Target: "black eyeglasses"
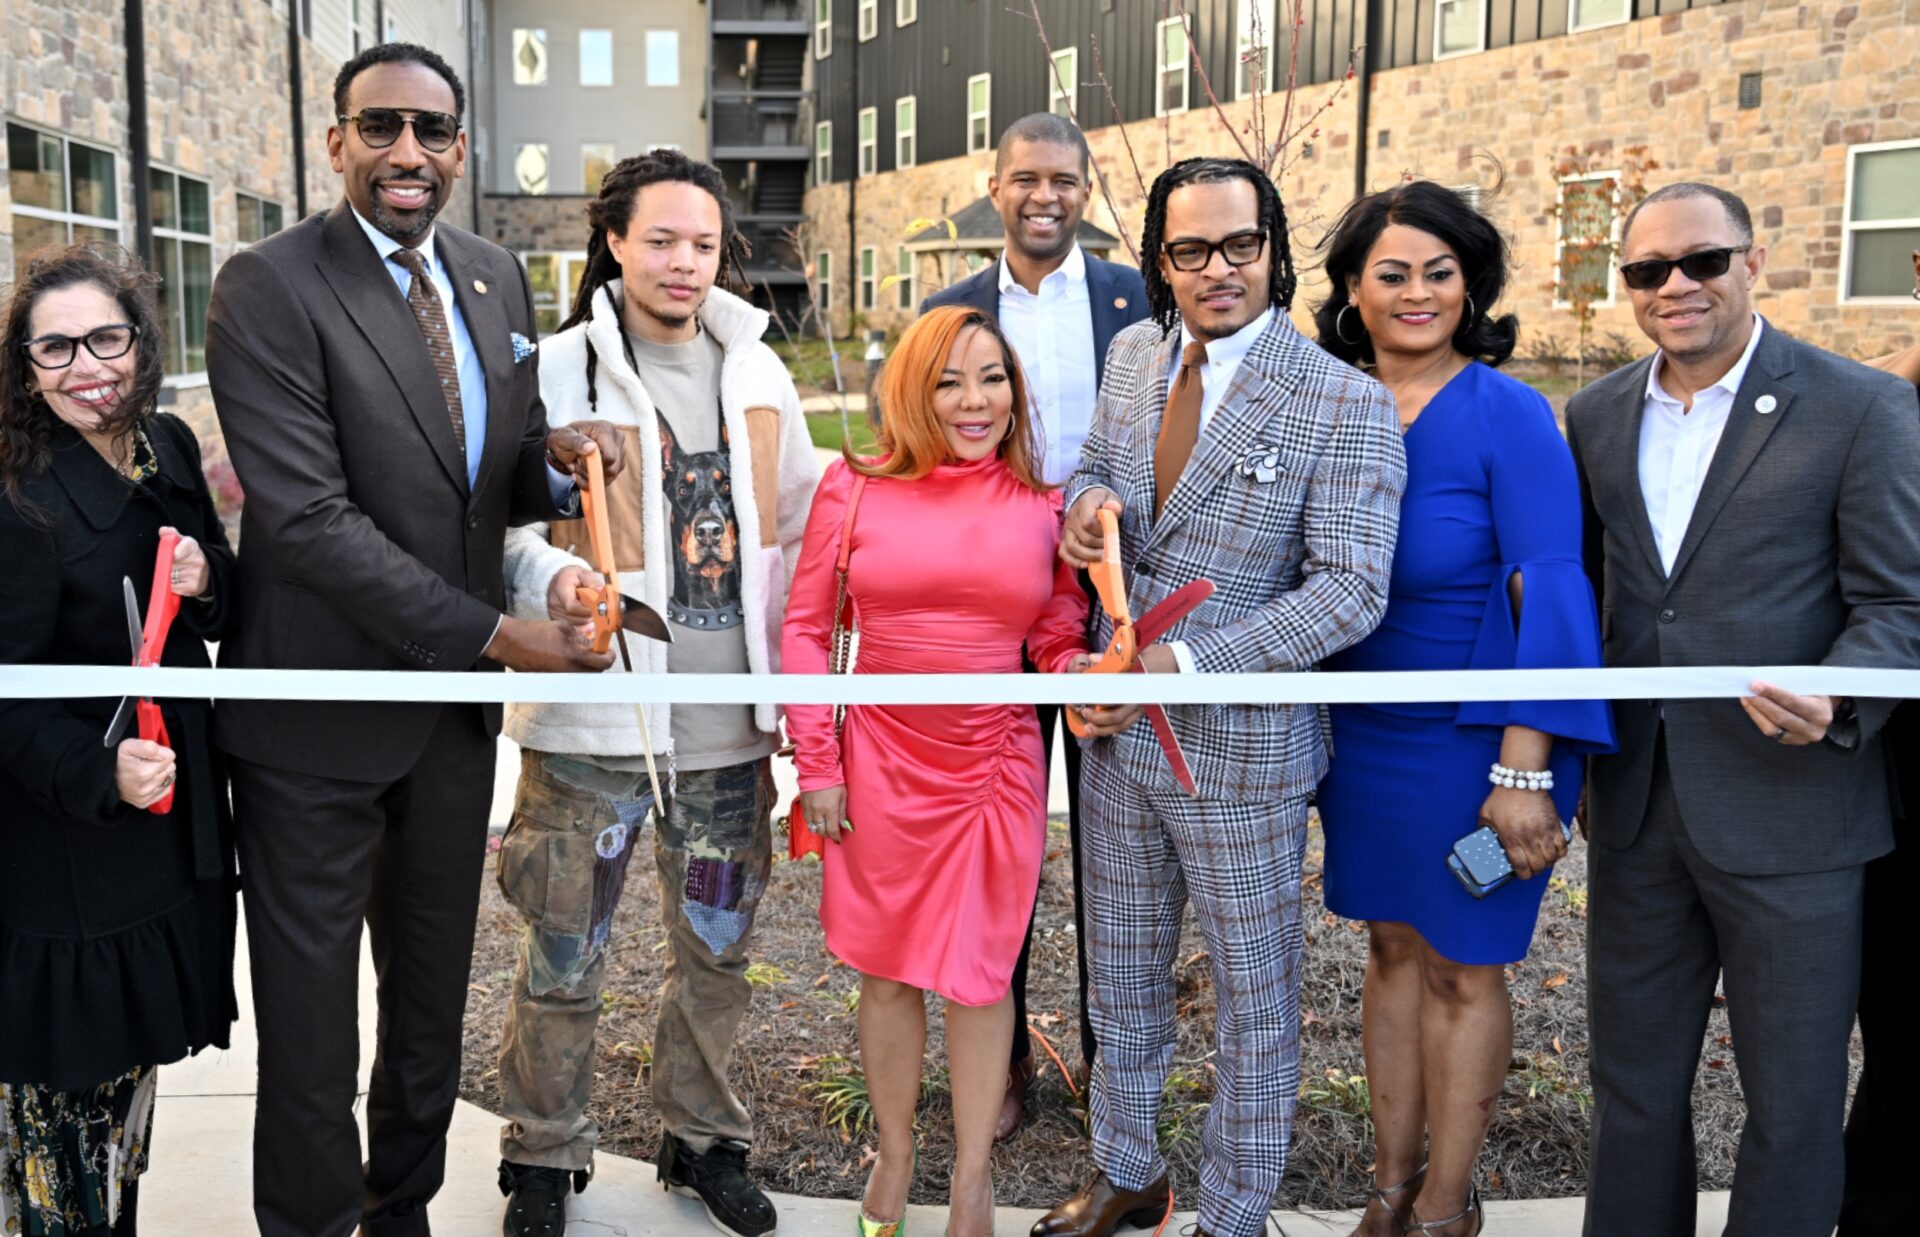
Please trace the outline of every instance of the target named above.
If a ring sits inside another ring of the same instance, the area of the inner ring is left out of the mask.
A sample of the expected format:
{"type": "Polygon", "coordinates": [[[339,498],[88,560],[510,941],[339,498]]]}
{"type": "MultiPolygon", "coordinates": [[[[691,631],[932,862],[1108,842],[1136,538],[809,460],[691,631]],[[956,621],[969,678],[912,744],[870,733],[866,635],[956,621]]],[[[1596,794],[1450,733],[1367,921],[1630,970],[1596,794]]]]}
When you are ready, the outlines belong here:
{"type": "Polygon", "coordinates": [[[139,328],[132,324],[121,323],[101,326],[82,336],[46,335],[25,341],[24,348],[31,361],[41,369],[56,370],[69,367],[76,358],[81,344],[98,360],[112,360],[123,356],[131,349],[139,334],[139,328]]]}
{"type": "Polygon", "coordinates": [[[1183,240],[1164,245],[1164,251],[1175,269],[1184,272],[1202,271],[1210,264],[1215,253],[1221,254],[1229,265],[1238,268],[1258,261],[1266,247],[1268,238],[1265,232],[1254,231],[1234,234],[1217,243],[1198,240],[1183,240]]]}
{"type": "Polygon", "coordinates": [[[1624,264],[1618,268],[1624,281],[1630,289],[1643,291],[1660,289],[1666,283],[1673,269],[1677,266],[1689,280],[1698,283],[1724,275],[1728,270],[1733,254],[1747,252],[1750,246],[1712,248],[1695,252],[1676,259],[1650,259],[1624,264]]]}
{"type": "Polygon", "coordinates": [[[407,124],[412,126],[416,140],[423,149],[435,153],[444,152],[455,140],[461,127],[457,117],[437,111],[413,111],[411,115],[393,108],[369,107],[352,116],[340,115],[336,120],[343,126],[350,123],[358,126],[361,139],[370,147],[382,150],[396,143],[407,124]]]}

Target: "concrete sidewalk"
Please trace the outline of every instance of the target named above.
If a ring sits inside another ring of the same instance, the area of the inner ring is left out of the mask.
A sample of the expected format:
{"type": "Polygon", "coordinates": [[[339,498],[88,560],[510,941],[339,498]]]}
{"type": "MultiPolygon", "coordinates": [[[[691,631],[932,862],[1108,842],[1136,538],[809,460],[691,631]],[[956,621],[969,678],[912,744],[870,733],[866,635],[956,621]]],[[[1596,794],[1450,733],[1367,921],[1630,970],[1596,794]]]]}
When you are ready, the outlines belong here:
{"type": "MultiPolygon", "coordinates": [[[[142,1186],[141,1219],[144,1232],[161,1237],[246,1237],[256,1231],[251,1212],[251,1136],[256,1078],[256,1053],[245,942],[242,938],[236,976],[241,1012],[231,1051],[207,1054],[160,1070],[151,1166],[142,1186]]],[[[575,1237],[667,1237],[713,1232],[697,1203],[664,1193],[646,1162],[601,1154],[592,1187],[572,1200],[569,1233],[575,1237]]],[[[504,1203],[494,1182],[498,1159],[498,1118],[462,1101],[451,1125],[447,1183],[431,1207],[436,1237],[498,1237],[504,1203]]],[[[1580,1232],[1581,1199],[1490,1204],[1485,1232],[1492,1237],[1573,1237],[1580,1232]]],[[[847,1237],[856,1230],[854,1203],[776,1195],[781,1237],[847,1237]]],[[[1351,1213],[1305,1214],[1285,1212],[1274,1217],[1285,1237],[1344,1237],[1357,1218],[1351,1213]]],[[[361,1089],[363,1097],[373,1052],[374,980],[370,959],[363,954],[361,973],[361,1089]]],[[[503,740],[494,815],[503,824],[510,809],[519,753],[503,740]]],[[[1699,1234],[1718,1234],[1725,1222],[1726,1195],[1712,1193],[1701,1198],[1699,1234]]],[[[915,1207],[909,1227],[916,1237],[932,1237],[944,1230],[944,1208],[915,1207]]],[[[996,1237],[1023,1237],[1039,1212],[1001,1209],[996,1237]]],[[[782,802],[792,795],[791,771],[781,767],[782,802]]],[[[1166,1230],[1169,1237],[1194,1218],[1184,1213],[1166,1230]]]]}

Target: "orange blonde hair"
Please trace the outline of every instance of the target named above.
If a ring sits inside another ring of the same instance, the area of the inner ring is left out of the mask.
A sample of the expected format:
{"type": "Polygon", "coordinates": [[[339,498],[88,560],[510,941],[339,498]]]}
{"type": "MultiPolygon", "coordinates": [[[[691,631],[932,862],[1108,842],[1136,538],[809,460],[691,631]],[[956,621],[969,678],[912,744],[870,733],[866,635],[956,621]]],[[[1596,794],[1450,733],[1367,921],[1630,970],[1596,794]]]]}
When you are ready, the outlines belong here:
{"type": "Polygon", "coordinates": [[[882,416],[878,439],[878,455],[870,458],[856,457],[845,444],[842,452],[852,470],[869,476],[919,479],[951,458],[934,404],[935,389],[956,341],[969,328],[983,329],[999,344],[1010,381],[1012,404],[1010,429],[996,451],[1019,482],[1039,492],[1051,489],[1036,469],[1041,450],[1024,374],[1012,349],[994,318],[974,308],[947,305],[930,311],[908,327],[877,379],[875,394],[882,416]]]}

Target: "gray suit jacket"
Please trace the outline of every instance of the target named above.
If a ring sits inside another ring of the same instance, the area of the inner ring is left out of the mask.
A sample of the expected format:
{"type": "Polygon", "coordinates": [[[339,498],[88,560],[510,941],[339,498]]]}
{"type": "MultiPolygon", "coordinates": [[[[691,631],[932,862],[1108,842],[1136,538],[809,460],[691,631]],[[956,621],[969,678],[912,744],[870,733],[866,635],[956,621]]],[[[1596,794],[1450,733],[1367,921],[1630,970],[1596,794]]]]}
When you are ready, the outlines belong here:
{"type": "MultiPolygon", "coordinates": [[[[1589,571],[1596,574],[1607,665],[1777,665],[1920,666],[1920,419],[1914,389],[1893,377],[1795,340],[1768,325],[1745,375],[1670,576],[1662,570],[1640,486],[1637,459],[1650,357],[1614,372],[1573,397],[1567,427],[1586,502],[1589,571]],[[1755,407],[1763,395],[1774,399],[1771,413],[1755,407]]],[[[1886,775],[1878,735],[1896,700],[1859,700],[1859,720],[1814,747],[1782,747],[1761,734],[1735,699],[1617,703],[1618,752],[1592,761],[1592,830],[1599,844],[1625,849],[1637,836],[1645,811],[1662,714],[1674,790],[1692,842],[1715,867],[1741,876],[1817,872],[1862,863],[1892,848],[1886,775]]]]}
{"type": "MultiPolygon", "coordinates": [[[[1214,595],[1161,639],[1186,641],[1201,672],[1304,671],[1371,632],[1384,614],[1406,469],[1396,410],[1384,387],[1302,337],[1284,313],[1278,313],[1244,358],[1157,521],[1153,519],[1155,446],[1180,333],[1143,320],[1115,336],[1091,431],[1066,494],[1104,485],[1125,502],[1120,533],[1135,620],[1173,591],[1202,576],[1217,585],[1214,595]]],[[[1308,794],[1324,772],[1327,756],[1319,709],[1287,704],[1173,706],[1168,710],[1203,797],[1231,801],[1262,801],[1308,794]]],[[[1176,786],[1150,727],[1143,722],[1105,741],[1137,784],[1172,792],[1176,786]]],[[[1100,646],[1112,638],[1112,621],[1100,612],[1094,634],[1100,646]]]]}

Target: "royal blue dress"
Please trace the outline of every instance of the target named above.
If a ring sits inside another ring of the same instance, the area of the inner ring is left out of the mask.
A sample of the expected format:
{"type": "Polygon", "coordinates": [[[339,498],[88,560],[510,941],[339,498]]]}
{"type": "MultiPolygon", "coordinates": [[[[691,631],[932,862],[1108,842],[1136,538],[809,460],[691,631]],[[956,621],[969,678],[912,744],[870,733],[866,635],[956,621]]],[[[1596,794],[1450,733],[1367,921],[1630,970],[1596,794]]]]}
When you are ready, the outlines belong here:
{"type": "MultiPolygon", "coordinates": [[[[1582,567],[1581,507],[1574,463],[1546,399],[1522,383],[1474,361],[1437,393],[1406,433],[1407,479],[1385,618],[1372,635],[1324,664],[1328,670],[1363,671],[1596,667],[1602,662],[1594,592],[1582,567]],[[1517,571],[1523,578],[1523,605],[1516,625],[1507,583],[1517,571]]],[[[1552,734],[1555,808],[1570,819],[1580,794],[1584,755],[1613,749],[1612,712],[1605,701],[1357,705],[1332,706],[1333,759],[1316,797],[1326,840],[1324,887],[1327,908],[1347,918],[1410,923],[1441,955],[1462,964],[1504,964],[1526,956],[1548,875],[1510,882],[1482,900],[1469,896],[1445,864],[1454,841],[1475,830],[1506,725],[1524,725],[1552,734]]]]}

